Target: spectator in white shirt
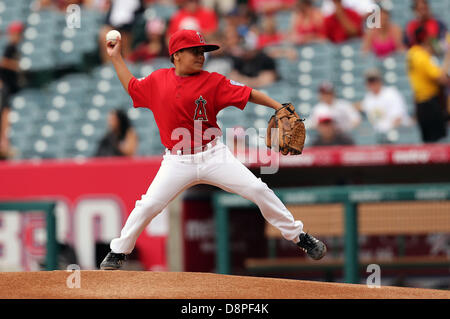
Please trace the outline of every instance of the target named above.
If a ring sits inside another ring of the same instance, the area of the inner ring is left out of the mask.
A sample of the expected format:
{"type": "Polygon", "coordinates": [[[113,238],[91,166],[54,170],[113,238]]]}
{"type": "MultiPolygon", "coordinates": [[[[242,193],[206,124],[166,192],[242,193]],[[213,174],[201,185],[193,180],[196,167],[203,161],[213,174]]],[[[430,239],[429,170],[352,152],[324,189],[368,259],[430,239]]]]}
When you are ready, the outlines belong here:
{"type": "MultiPolygon", "coordinates": [[[[373,12],[374,8],[377,2],[373,0],[343,0],[342,3],[345,8],[349,8],[359,13],[363,17],[373,12]]],[[[324,16],[329,16],[335,12],[335,6],[332,0],[324,0],[321,7],[321,10],[324,16]]]]}
{"type": "Polygon", "coordinates": [[[326,108],[320,110],[317,115],[318,124],[317,129],[318,134],[316,138],[312,141],[312,146],[323,146],[346,145],[354,145],[355,143],[351,136],[346,133],[342,132],[336,125],[333,113],[328,109],[324,109],[326,108]]]}
{"type": "Polygon", "coordinates": [[[323,82],[319,88],[319,103],[314,106],[310,119],[312,128],[317,128],[319,123],[319,115],[328,110],[333,117],[336,127],[343,132],[349,132],[359,125],[361,121],[361,116],[358,110],[348,101],[336,98],[333,84],[329,82],[323,82]]]}
{"type": "Polygon", "coordinates": [[[408,126],[412,124],[412,120],[408,114],[406,104],[404,98],[398,90],[397,88],[384,86],[381,73],[378,69],[371,69],[366,72],[366,83],[367,91],[361,105],[362,111],[366,114],[369,121],[377,133],[386,134],[393,129],[399,126],[408,126]]]}

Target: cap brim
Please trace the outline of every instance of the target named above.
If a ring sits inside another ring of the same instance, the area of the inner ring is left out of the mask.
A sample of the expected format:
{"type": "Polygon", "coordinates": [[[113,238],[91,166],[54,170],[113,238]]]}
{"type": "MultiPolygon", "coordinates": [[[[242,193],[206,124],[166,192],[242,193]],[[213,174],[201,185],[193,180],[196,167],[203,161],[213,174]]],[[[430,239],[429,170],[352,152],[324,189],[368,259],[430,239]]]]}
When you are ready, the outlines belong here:
{"type": "Polygon", "coordinates": [[[209,52],[218,50],[219,48],[220,50],[220,46],[212,44],[211,45],[207,45],[203,46],[205,47],[205,52],[209,52]]]}
{"type": "Polygon", "coordinates": [[[192,45],[184,47],[183,47],[172,53],[172,54],[177,52],[183,49],[185,49],[197,47],[204,47],[205,51],[205,52],[209,52],[214,51],[220,49],[220,46],[213,44],[201,44],[197,45],[192,45]]]}

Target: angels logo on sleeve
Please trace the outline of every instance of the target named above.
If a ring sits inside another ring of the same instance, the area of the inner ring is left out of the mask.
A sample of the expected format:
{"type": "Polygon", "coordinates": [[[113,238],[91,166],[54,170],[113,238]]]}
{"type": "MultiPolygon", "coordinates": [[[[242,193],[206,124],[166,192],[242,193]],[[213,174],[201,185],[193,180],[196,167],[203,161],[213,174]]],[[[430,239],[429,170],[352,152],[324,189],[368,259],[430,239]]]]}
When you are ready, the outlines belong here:
{"type": "Polygon", "coordinates": [[[233,81],[235,80],[230,80],[230,84],[237,86],[245,86],[245,85],[239,82],[233,81]]]}
{"type": "Polygon", "coordinates": [[[206,112],[206,107],[207,101],[201,96],[196,100],[195,101],[196,107],[194,116],[194,120],[207,121],[208,121],[207,115],[206,112]]]}

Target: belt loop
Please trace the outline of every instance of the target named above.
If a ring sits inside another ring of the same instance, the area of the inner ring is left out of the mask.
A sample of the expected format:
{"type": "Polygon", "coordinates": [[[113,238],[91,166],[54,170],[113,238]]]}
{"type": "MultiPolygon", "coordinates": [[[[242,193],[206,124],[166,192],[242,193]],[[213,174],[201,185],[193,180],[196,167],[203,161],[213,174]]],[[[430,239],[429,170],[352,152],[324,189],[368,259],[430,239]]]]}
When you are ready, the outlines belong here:
{"type": "Polygon", "coordinates": [[[177,155],[181,155],[181,150],[177,150],[177,155]]]}
{"type": "Polygon", "coordinates": [[[165,149],[165,154],[168,155],[170,155],[170,152],[168,148],[165,149]]]}

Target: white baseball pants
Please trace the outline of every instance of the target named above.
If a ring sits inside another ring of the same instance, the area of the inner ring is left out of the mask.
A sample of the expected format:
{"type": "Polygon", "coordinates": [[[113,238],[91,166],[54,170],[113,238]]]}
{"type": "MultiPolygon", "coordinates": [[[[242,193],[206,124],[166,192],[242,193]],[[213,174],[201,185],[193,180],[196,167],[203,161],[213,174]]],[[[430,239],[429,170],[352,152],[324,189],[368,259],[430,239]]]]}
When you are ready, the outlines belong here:
{"type": "Polygon", "coordinates": [[[265,219],[279,230],[284,238],[295,243],[299,241],[298,237],[303,229],[302,221],[295,221],[292,215],[281,201],[267,185],[258,178],[232,154],[228,147],[219,140],[216,145],[203,152],[191,155],[173,155],[167,152],[164,156],[159,170],[145,195],[137,201],[135,207],[129,216],[121,232],[120,238],[116,238],[111,241],[110,247],[113,252],[128,254],[132,252],[138,237],[155,216],[161,212],[176,196],[186,189],[197,184],[210,184],[229,192],[235,193],[251,201],[257,205],[265,219]]]}

